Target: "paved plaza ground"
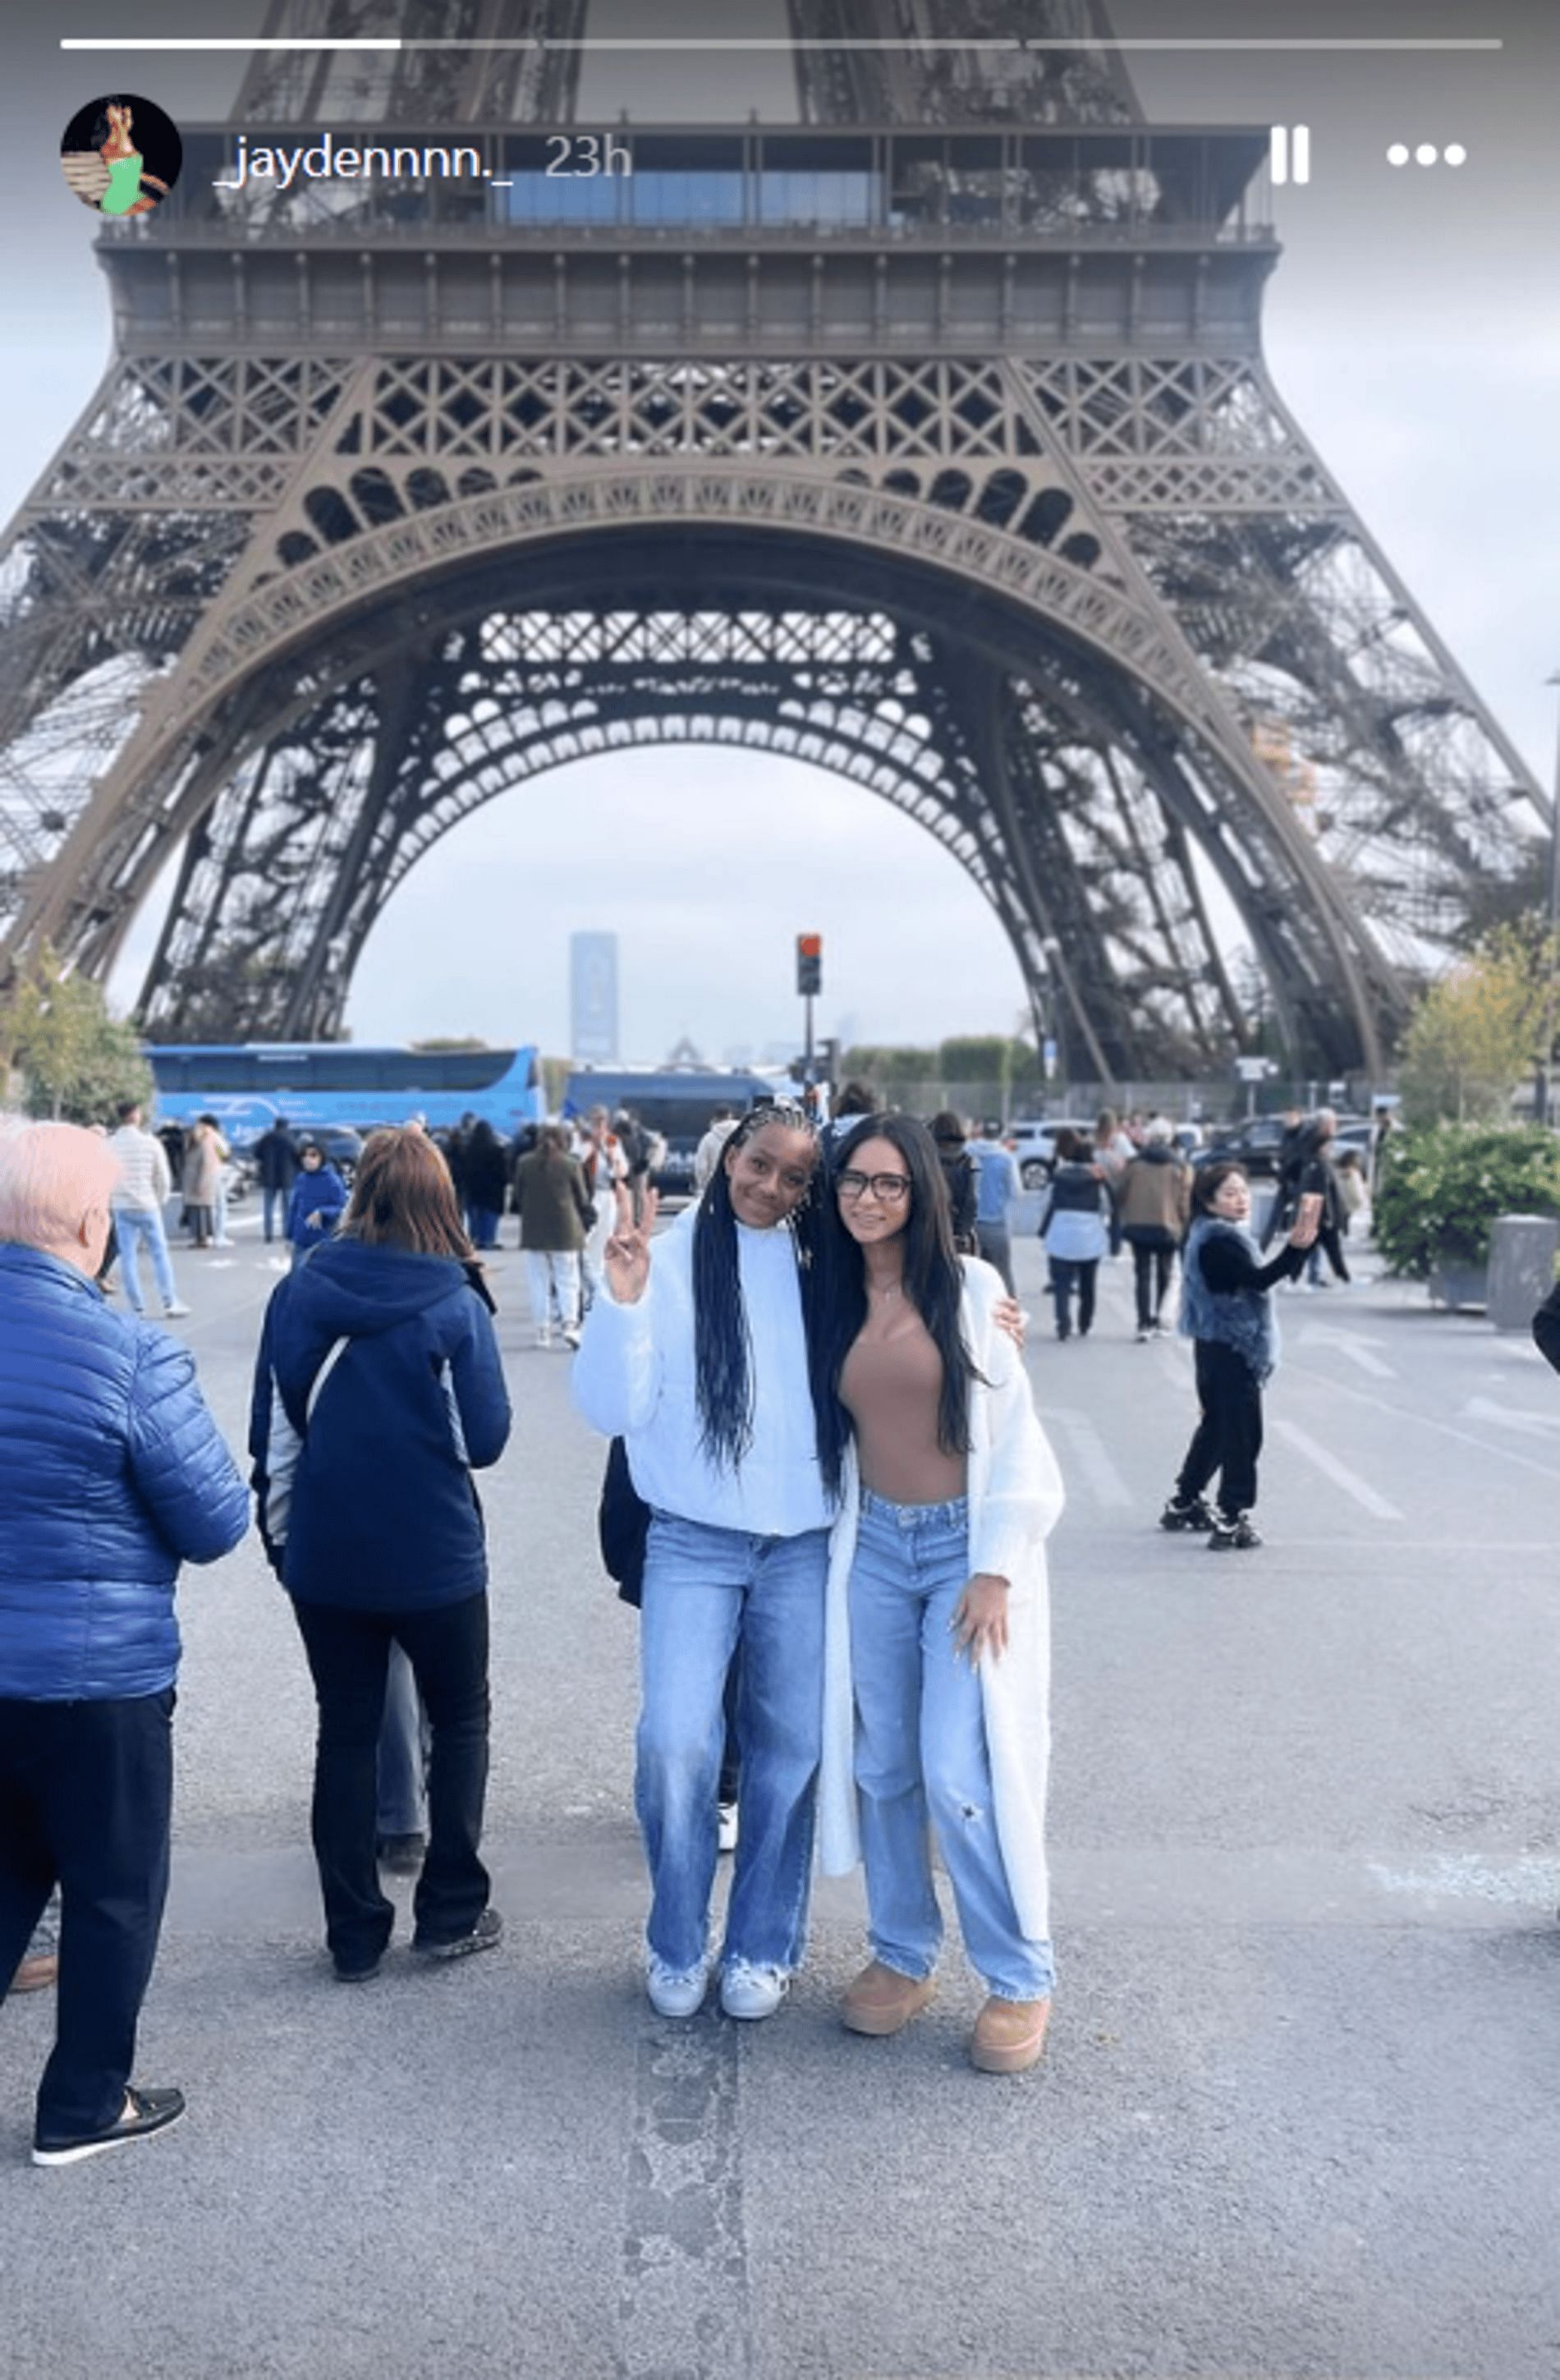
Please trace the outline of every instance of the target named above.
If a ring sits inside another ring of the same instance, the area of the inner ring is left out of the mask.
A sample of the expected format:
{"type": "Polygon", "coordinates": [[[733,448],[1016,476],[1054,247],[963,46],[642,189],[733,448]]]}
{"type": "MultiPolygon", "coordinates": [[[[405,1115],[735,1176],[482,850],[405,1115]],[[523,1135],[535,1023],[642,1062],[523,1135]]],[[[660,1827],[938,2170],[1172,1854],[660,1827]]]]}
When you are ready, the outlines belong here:
{"type": "MultiPolygon", "coordinates": [[[[186,2089],[189,2119],[164,2140],[61,2173],[26,2164],[31,2095],[53,2021],[48,1995],[8,2003],[0,2021],[0,2374],[4,2380],[513,2377],[516,2380],[1550,2380],[1560,2368],[1560,1386],[1528,1344],[1391,1283],[1279,1299],[1286,1362],[1269,1398],[1260,1554],[1218,1558],[1153,1525],[1191,1422],[1188,1351],[1132,1344],[1127,1263],[1107,1267],[1096,1335],[1058,1347],[1039,1305],[1039,1247],[1019,1249],[1034,1386],[1070,1488],[1052,1557],[1055,1628],[1054,1900],[1061,1983],[1046,2064],[1019,2082],[976,2076],[963,2056],[980,1990],[952,1946],[933,2010],[892,2042],[844,2034],[835,2006],[863,1954],[858,1888],[819,1891],[812,1954],[786,2010],[762,2026],[657,2021],[637,1985],[644,1895],[630,1795],[635,1626],[599,1569],[593,1521],[603,1450],[569,1407],[567,1357],[529,1347],[520,1259],[507,1252],[495,1275],[517,1422],[508,1456],[483,1486],[493,1550],[495,1734],[488,1841],[508,1937],[497,1955],[427,1973],[397,1948],[372,1987],[340,1990],[325,1961],[306,1821],[313,1710],[300,1645],[255,1541],[185,1583],[175,1888],[143,2027],[139,2079],[186,2089]]],[[[231,1442],[241,1445],[258,1317],[275,1275],[250,1213],[228,1253],[177,1258],[203,1381],[231,1442]]]]}

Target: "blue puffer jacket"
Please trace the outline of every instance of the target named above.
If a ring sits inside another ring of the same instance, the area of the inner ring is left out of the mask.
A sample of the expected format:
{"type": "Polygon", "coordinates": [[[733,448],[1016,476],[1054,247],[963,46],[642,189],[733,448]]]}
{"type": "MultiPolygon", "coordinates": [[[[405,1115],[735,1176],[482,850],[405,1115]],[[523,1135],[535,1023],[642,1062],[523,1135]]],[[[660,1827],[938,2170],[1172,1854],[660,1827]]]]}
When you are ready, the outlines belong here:
{"type": "Polygon", "coordinates": [[[0,1244],[0,1696],[51,1702],[146,1696],[164,1690],[176,1675],[180,1647],[173,1599],[179,1563],[212,1561],[239,1542],[248,1521],[243,1484],[198,1388],[189,1352],[162,1330],[114,1312],[81,1272],[37,1249],[0,1244]]]}
{"type": "Polygon", "coordinates": [[[481,1275],[458,1261],[337,1237],[322,1243],[271,1296],[257,1363],[249,1441],[262,1536],[285,1587],[297,1599],[381,1610],[429,1607],[470,1597],[488,1584],[484,1530],[469,1469],[495,1463],[507,1440],[512,1415],[481,1275]]]}

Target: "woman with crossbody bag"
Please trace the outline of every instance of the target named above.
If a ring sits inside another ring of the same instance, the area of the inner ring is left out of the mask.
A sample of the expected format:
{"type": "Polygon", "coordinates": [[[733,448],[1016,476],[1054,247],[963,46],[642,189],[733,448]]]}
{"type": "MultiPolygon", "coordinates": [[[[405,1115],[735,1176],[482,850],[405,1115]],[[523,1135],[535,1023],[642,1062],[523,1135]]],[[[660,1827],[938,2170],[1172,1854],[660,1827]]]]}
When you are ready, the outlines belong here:
{"type": "Polygon", "coordinates": [[[460,1220],[448,1167],[432,1141],[411,1127],[369,1135],[339,1232],[272,1293],[257,1362],[249,1440],[261,1536],[296,1612],[320,1704],[312,1830],[325,1907],[327,1942],[340,1980],[363,1981],[377,1972],[395,1919],[376,1869],[376,1761],[391,1646],[399,1643],[409,1659],[429,1723],[428,1849],[414,1894],[413,1950],[441,1960],[494,1946],[502,1933],[479,1852],[488,1763],[488,1577],[483,1520],[470,1473],[496,1462],[509,1436],[510,1410],[486,1286],[460,1220]]]}

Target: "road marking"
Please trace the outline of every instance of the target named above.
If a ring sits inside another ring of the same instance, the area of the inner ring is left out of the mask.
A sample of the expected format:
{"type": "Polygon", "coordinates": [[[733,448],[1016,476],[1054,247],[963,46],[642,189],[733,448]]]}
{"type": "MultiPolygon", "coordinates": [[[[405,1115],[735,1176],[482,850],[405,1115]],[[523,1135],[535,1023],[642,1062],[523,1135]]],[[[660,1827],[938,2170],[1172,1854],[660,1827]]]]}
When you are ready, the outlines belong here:
{"type": "Polygon", "coordinates": [[[1093,1421],[1080,1411],[1052,1407],[1043,1409],[1046,1421],[1058,1425],[1068,1443],[1072,1461],[1096,1503],[1107,1510],[1129,1509],[1137,1501],[1109,1453],[1093,1421]]]}
{"type": "Polygon", "coordinates": [[[1494,1424],[1541,1437],[1550,1436],[1560,1429],[1560,1410],[1536,1411],[1511,1408],[1481,1396],[1474,1396],[1459,1409],[1459,1418],[1494,1424]]]}
{"type": "Polygon", "coordinates": [[[1395,1380],[1398,1376],[1394,1366],[1370,1351],[1381,1342],[1361,1335],[1319,1324],[1311,1324],[1301,1328],[1297,1334],[1297,1343],[1302,1347],[1325,1347],[1335,1349],[1348,1356],[1360,1370],[1377,1378],[1395,1380]]]}
{"type": "Polygon", "coordinates": [[[1515,1907],[1560,1900],[1560,1860],[1525,1854],[1497,1864],[1479,1853],[1436,1854],[1414,1867],[1400,1869],[1374,1860],[1367,1863],[1369,1874],[1388,1892],[1410,1896],[1473,1899],[1515,1907]]]}
{"type": "Polygon", "coordinates": [[[1286,1418],[1276,1418],[1273,1425],[1274,1430],[1363,1509],[1383,1521],[1401,1522],[1404,1516],[1399,1510],[1306,1432],[1286,1418]]]}
{"type": "Polygon", "coordinates": [[[1411,1431],[1429,1431],[1530,1471],[1552,1482],[1560,1480],[1560,1474],[1552,1463],[1539,1462],[1531,1456],[1430,1415],[1387,1402],[1379,1396],[1353,1389],[1310,1366],[1298,1362],[1294,1368],[1312,1378],[1327,1383],[1334,1397],[1355,1401],[1367,1406],[1374,1414],[1407,1424],[1411,1431]]]}
{"type": "Polygon", "coordinates": [[[741,2025],[706,2014],[683,2023],[647,2018],[637,2046],[619,2311],[619,2374],[625,2380],[745,2380],[753,2366],[738,2119],[741,2025]]]}

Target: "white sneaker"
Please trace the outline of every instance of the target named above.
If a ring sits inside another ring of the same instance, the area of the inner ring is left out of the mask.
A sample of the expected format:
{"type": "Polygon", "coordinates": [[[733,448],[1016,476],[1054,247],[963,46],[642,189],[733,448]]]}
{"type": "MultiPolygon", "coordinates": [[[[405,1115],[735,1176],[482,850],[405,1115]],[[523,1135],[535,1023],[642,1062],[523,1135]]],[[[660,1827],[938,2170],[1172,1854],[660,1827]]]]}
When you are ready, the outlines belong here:
{"type": "Polygon", "coordinates": [[[735,1802],[719,1802],[718,1806],[718,1851],[721,1855],[734,1852],[739,1838],[739,1810],[735,1802]]]}
{"type": "Polygon", "coordinates": [[[720,2003],[725,2015],[741,2020],[760,2020],[773,2015],[783,2003],[789,1988],[789,1975],[782,1970],[773,1965],[755,1965],[740,1959],[726,1963],[721,1974],[720,2003]]]}
{"type": "Polygon", "coordinates": [[[674,1970],[651,1954],[647,1965],[647,1990],[651,2005],[659,2015],[669,2018],[686,2018],[696,2014],[705,2000],[708,1979],[707,1961],[686,1970],[674,1970]]]}
{"type": "Polygon", "coordinates": [[[187,1317],[192,1312],[187,1304],[176,1299],[164,1307],[164,1316],[173,1319],[187,1317]]]}
{"type": "Polygon", "coordinates": [[[552,1344],[552,1337],[550,1328],[544,1328],[538,1330],[535,1343],[538,1349],[550,1349],[552,1344]]]}

